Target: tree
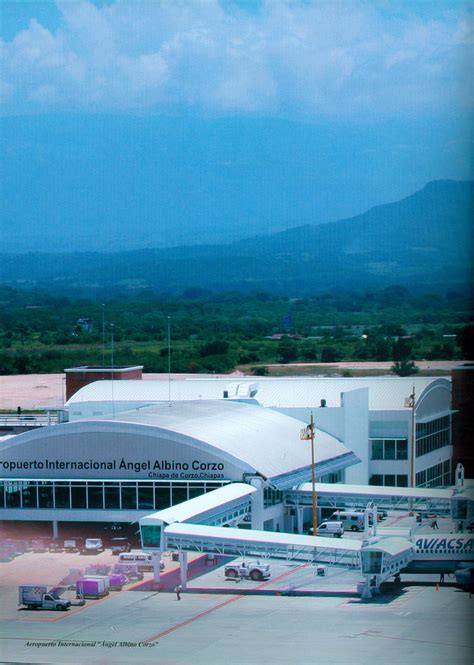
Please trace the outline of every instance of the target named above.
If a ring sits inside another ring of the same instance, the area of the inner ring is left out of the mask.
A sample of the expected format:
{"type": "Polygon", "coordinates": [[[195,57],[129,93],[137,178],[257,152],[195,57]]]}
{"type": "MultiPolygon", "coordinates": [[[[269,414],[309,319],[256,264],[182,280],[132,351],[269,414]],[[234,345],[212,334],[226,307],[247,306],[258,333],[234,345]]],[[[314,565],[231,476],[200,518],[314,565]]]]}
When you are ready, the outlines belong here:
{"type": "Polygon", "coordinates": [[[338,362],[339,357],[335,348],[330,346],[322,347],[321,354],[321,363],[331,363],[338,362]]]}
{"type": "Polygon", "coordinates": [[[418,368],[416,367],[415,362],[411,359],[412,349],[411,344],[407,339],[399,338],[393,346],[392,353],[392,359],[394,363],[391,368],[392,371],[399,376],[409,376],[418,372],[418,368]]]}
{"type": "Polygon", "coordinates": [[[280,341],[278,348],[279,358],[279,362],[286,364],[298,358],[297,346],[294,340],[288,336],[284,336],[280,341]]]}
{"type": "Polygon", "coordinates": [[[224,355],[228,353],[229,349],[229,344],[227,341],[214,339],[204,344],[199,351],[199,355],[202,357],[218,355],[224,355]]]}
{"type": "Polygon", "coordinates": [[[269,375],[269,371],[267,366],[255,366],[251,368],[253,376],[267,376],[269,375]]]}
{"type": "Polygon", "coordinates": [[[391,368],[391,371],[399,376],[409,376],[417,373],[419,370],[414,361],[405,359],[403,360],[395,361],[391,368]]]}
{"type": "Polygon", "coordinates": [[[392,359],[395,361],[399,361],[408,360],[412,354],[412,350],[410,342],[407,339],[399,338],[393,346],[392,351],[392,359]]]}

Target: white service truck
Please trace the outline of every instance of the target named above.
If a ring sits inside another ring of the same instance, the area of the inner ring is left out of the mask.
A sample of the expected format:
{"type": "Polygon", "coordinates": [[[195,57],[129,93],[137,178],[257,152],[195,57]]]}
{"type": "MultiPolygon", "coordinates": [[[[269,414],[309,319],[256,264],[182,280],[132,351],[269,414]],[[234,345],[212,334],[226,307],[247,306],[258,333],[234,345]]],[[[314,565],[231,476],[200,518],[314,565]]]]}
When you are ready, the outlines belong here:
{"type": "Polygon", "coordinates": [[[269,579],[271,575],[270,566],[269,564],[262,564],[258,561],[252,562],[244,562],[246,561],[225,566],[224,573],[225,577],[231,579],[250,579],[254,581],[260,581],[269,579]]]}
{"type": "Polygon", "coordinates": [[[61,598],[53,592],[48,590],[47,585],[41,584],[32,584],[28,585],[23,585],[19,586],[19,605],[26,605],[28,609],[47,609],[67,611],[71,605],[70,601],[61,598]]]}

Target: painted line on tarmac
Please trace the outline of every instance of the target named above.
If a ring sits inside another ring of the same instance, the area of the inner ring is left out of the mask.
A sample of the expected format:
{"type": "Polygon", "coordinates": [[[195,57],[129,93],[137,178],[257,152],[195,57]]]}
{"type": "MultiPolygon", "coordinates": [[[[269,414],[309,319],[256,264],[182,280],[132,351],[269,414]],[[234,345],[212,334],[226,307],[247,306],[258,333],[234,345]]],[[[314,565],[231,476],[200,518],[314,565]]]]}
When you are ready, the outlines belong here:
{"type": "MultiPolygon", "coordinates": [[[[167,629],[142,640],[143,643],[150,643],[160,639],[174,632],[179,629],[191,624],[209,614],[246,597],[245,595],[238,595],[217,604],[212,607],[197,614],[184,621],[177,624],[167,629]]],[[[254,589],[256,590],[260,589],[271,583],[273,583],[293,573],[298,570],[305,568],[308,564],[304,564],[290,571],[285,572],[276,578],[263,583],[254,589]]]]}
{"type": "Polygon", "coordinates": [[[391,636],[378,634],[372,631],[368,631],[361,633],[355,636],[371,637],[394,640],[397,641],[415,642],[417,643],[437,645],[441,646],[458,647],[472,649],[472,645],[466,645],[458,643],[441,642],[429,640],[425,640],[414,638],[408,638],[395,636],[391,636]]]}
{"type": "MultiPolygon", "coordinates": [[[[401,520],[406,518],[410,516],[408,512],[401,515],[390,521],[386,522],[385,526],[392,526],[401,520]]],[[[385,525],[380,524],[380,526],[384,526],[385,525]]]]}

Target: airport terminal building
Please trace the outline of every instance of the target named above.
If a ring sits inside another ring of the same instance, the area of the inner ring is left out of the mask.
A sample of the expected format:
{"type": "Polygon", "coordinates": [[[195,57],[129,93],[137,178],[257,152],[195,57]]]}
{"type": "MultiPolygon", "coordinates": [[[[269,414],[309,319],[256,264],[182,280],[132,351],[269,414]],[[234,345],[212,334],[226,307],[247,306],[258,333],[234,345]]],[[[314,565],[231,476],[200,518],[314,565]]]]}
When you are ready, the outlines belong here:
{"type": "Polygon", "coordinates": [[[318,430],[334,437],[357,455],[361,463],[348,469],[344,477],[333,477],[334,482],[344,480],[349,483],[383,485],[405,487],[410,485],[409,452],[414,431],[416,442],[416,453],[414,463],[414,485],[421,487],[449,486],[452,480],[451,460],[452,456],[451,421],[454,411],[451,404],[451,381],[445,378],[398,377],[336,378],[264,378],[253,379],[187,379],[167,381],[102,381],[89,384],[74,394],[67,404],[70,420],[109,415],[112,410],[139,409],[148,404],[167,401],[212,400],[233,400],[260,405],[267,409],[278,412],[308,423],[312,412],[318,430]]]}
{"type": "Polygon", "coordinates": [[[231,382],[227,379],[97,381],[81,388],[66,404],[69,421],[0,439],[0,520],[52,521],[55,534],[61,522],[137,522],[141,517],[234,482],[246,482],[256,487],[247,524],[253,528],[292,532],[295,528],[295,513],[284,505],[285,492],[311,479],[311,443],[299,437],[313,412],[315,422],[316,480],[407,487],[410,483],[410,451],[412,430],[416,437],[414,468],[416,484],[424,488],[451,485],[451,385],[447,379],[257,379],[241,379],[231,382]],[[410,400],[415,386],[415,400],[410,400]]]}
{"type": "MultiPolygon", "coordinates": [[[[311,479],[311,455],[308,441],[300,440],[300,432],[305,423],[256,405],[220,400],[196,400],[159,404],[114,414],[114,418],[98,417],[60,424],[11,437],[3,442],[0,462],[2,479],[0,517],[9,520],[135,522],[144,515],[176,504],[235,481],[253,484],[260,490],[252,508],[252,526],[269,529],[292,529],[292,525],[284,522],[282,500],[284,490],[311,479]]],[[[333,436],[320,432],[316,455],[317,477],[327,478],[358,462],[358,458],[333,436]]]]}

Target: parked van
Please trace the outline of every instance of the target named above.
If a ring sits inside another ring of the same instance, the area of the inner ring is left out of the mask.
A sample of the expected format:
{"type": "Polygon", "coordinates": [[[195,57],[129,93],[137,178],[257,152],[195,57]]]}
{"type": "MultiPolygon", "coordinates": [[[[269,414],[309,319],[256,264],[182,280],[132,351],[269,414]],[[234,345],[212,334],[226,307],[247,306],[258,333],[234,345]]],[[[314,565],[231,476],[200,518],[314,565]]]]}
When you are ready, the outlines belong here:
{"type": "Polygon", "coordinates": [[[130,552],[132,549],[127,537],[116,537],[111,539],[111,549],[113,555],[117,555],[123,552],[130,552]]]}
{"type": "Polygon", "coordinates": [[[319,536],[326,536],[341,537],[344,533],[344,523],[341,521],[324,521],[317,527],[317,531],[319,536]]]}
{"type": "Polygon", "coordinates": [[[84,554],[96,554],[100,553],[104,551],[104,546],[102,540],[99,538],[87,538],[81,551],[83,555],[84,554]]]}
{"type": "MultiPolygon", "coordinates": [[[[151,554],[138,550],[132,550],[128,553],[123,552],[119,554],[119,562],[125,564],[137,564],[138,570],[144,572],[149,571],[153,571],[153,563],[151,554]]],[[[164,561],[160,561],[160,570],[163,570],[165,566],[164,561]]]]}
{"type": "Polygon", "coordinates": [[[338,521],[344,523],[345,530],[358,531],[362,531],[364,528],[364,513],[355,511],[335,511],[331,516],[328,521],[338,521]]]}

